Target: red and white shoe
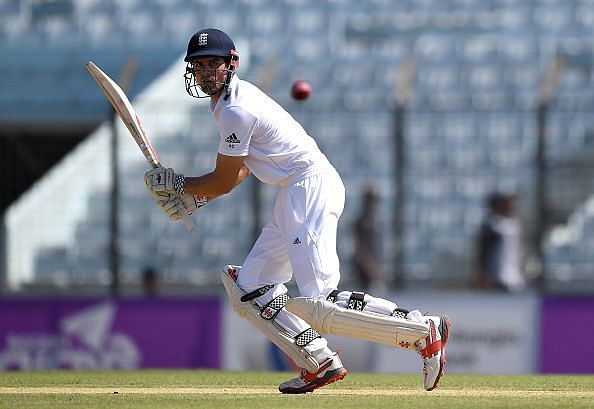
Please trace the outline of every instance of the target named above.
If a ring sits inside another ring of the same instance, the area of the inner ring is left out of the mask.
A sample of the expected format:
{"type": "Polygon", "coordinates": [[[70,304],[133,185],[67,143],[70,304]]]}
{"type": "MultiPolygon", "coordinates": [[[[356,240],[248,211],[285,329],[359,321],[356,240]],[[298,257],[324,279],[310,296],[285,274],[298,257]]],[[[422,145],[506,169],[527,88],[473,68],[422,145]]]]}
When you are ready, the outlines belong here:
{"type": "Polygon", "coordinates": [[[312,392],[316,389],[337,381],[341,380],[347,375],[347,371],[343,366],[341,361],[337,353],[335,353],[320,364],[319,370],[315,373],[311,373],[304,369],[302,369],[299,377],[284,382],[279,385],[279,392],[287,394],[300,394],[312,392]]]}
{"type": "Polygon", "coordinates": [[[426,321],[429,325],[429,335],[416,343],[423,360],[424,386],[428,392],[436,388],[445,370],[446,358],[446,349],[451,323],[447,316],[426,316],[426,321]]]}

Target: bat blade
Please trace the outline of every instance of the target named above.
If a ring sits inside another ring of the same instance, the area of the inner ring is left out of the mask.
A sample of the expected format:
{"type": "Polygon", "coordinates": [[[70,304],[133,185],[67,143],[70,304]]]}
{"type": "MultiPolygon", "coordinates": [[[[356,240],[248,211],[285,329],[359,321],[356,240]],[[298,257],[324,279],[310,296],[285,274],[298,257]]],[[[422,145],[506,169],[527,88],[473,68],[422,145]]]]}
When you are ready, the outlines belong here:
{"type": "MultiPolygon", "coordinates": [[[[155,150],[150,142],[132,105],[121,87],[97,66],[90,60],[86,66],[88,71],[103,91],[116,112],[129,131],[134,140],[142,152],[150,166],[153,168],[161,167],[161,163],[155,150]]],[[[194,229],[194,224],[188,215],[184,215],[183,222],[189,230],[194,229]]]]}
{"type": "Polygon", "coordinates": [[[97,66],[92,62],[88,62],[87,67],[88,71],[102,89],[106,96],[124,124],[125,124],[133,138],[141,150],[149,164],[155,168],[161,166],[159,159],[147,136],[135,111],[123,90],[119,86],[115,81],[114,81],[97,66]]]}

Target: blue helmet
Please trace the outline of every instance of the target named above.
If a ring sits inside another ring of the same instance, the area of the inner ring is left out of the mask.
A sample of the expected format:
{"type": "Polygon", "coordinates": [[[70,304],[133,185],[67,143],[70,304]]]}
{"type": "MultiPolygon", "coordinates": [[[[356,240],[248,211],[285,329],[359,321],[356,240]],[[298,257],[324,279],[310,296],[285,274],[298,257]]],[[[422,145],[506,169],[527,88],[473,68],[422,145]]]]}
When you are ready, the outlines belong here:
{"type": "Polygon", "coordinates": [[[231,57],[231,50],[235,50],[235,46],[233,41],[227,34],[220,30],[213,28],[208,28],[196,32],[191,38],[188,44],[186,56],[184,61],[188,62],[195,57],[208,56],[231,57]]]}

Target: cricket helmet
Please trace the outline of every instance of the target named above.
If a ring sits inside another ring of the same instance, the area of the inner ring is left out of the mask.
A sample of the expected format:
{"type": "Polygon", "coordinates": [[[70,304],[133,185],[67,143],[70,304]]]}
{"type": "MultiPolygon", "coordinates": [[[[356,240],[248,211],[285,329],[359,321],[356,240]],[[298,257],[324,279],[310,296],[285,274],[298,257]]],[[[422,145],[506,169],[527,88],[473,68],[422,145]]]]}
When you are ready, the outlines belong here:
{"type": "Polygon", "coordinates": [[[187,49],[186,55],[184,59],[187,63],[185,76],[186,90],[190,96],[201,98],[217,94],[222,90],[228,93],[228,88],[235,71],[239,66],[239,54],[235,48],[233,40],[223,31],[213,28],[206,28],[197,32],[190,38],[187,49]],[[194,73],[195,69],[192,64],[193,60],[199,57],[207,57],[205,56],[223,57],[226,62],[226,69],[227,74],[224,82],[219,84],[215,91],[210,93],[204,90],[196,80],[194,73]],[[203,95],[198,91],[202,91],[203,95]]]}

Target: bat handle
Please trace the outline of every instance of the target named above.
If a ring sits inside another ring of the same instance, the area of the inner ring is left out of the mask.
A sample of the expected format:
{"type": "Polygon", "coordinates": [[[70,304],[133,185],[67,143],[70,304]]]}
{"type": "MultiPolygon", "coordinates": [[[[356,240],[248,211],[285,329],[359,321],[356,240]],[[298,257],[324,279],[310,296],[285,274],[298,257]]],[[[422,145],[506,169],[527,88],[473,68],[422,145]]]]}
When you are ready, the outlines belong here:
{"type": "Polygon", "coordinates": [[[183,217],[183,221],[187,229],[191,231],[192,230],[195,228],[194,222],[192,220],[188,215],[184,215],[183,217]]]}

